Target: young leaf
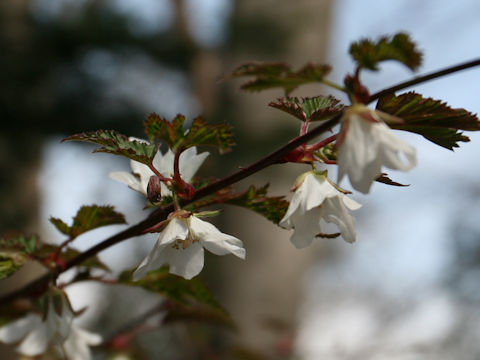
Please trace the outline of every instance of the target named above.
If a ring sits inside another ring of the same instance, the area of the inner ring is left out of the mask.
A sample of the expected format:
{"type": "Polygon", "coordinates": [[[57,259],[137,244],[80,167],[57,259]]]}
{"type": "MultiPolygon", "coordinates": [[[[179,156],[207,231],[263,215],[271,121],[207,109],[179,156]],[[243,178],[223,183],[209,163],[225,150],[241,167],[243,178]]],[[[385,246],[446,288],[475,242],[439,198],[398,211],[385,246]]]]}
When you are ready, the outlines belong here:
{"type": "Polygon", "coordinates": [[[418,133],[433,142],[450,150],[459,146],[458,142],[468,142],[469,138],[456,130],[463,130],[476,131],[480,130],[480,121],[475,115],[463,109],[458,109],[450,108],[447,104],[440,101],[429,98],[423,98],[422,95],[413,92],[409,92],[398,96],[391,94],[380,98],[377,104],[377,109],[402,119],[404,123],[394,123],[389,125],[393,128],[418,133]]]}
{"type": "Polygon", "coordinates": [[[104,206],[93,205],[89,206],[82,206],[74,217],[72,226],[68,225],[60,219],[51,217],[50,221],[59,231],[73,239],[83,233],[94,229],[100,227],[116,224],[125,224],[126,222],[123,214],[114,211],[113,206],[104,206]]]}
{"type": "Polygon", "coordinates": [[[317,96],[310,98],[280,98],[275,102],[269,103],[269,106],[273,107],[288,113],[296,117],[302,121],[315,121],[327,119],[343,111],[343,106],[340,101],[332,96],[317,96]]]}
{"type": "Polygon", "coordinates": [[[166,142],[169,147],[174,151],[175,151],[177,145],[184,137],[184,132],[183,127],[186,119],[184,115],[178,114],[171,122],[153,113],[148,116],[144,123],[145,131],[151,143],[155,143],[158,139],[159,140],[166,142]]]}
{"type": "Polygon", "coordinates": [[[257,189],[255,186],[251,186],[248,190],[240,194],[236,194],[226,195],[223,201],[230,204],[245,207],[262,215],[276,224],[278,224],[285,214],[289,205],[289,202],[285,200],[283,196],[271,197],[266,196],[269,184],[257,189]]]}
{"type": "Polygon", "coordinates": [[[34,235],[26,236],[22,234],[14,235],[6,236],[0,238],[0,251],[16,251],[23,252],[29,254],[33,253],[39,247],[40,243],[38,236],[34,235]]]}
{"type": "Polygon", "coordinates": [[[274,88],[283,88],[287,96],[289,94],[298,87],[305,84],[315,82],[322,82],[325,76],[331,71],[331,67],[327,65],[308,64],[295,71],[288,65],[283,63],[248,63],[238,67],[232,72],[231,77],[241,77],[252,76],[256,78],[242,85],[240,89],[248,91],[261,91],[274,88]]]}
{"type": "Polygon", "coordinates": [[[231,125],[227,124],[208,124],[201,118],[197,117],[193,121],[192,125],[185,137],[184,141],[182,144],[183,148],[202,145],[217,147],[221,154],[231,151],[231,150],[234,145],[232,129],[231,125]]]}
{"type": "Polygon", "coordinates": [[[125,156],[130,159],[149,165],[153,159],[156,151],[156,145],[133,139],[131,140],[126,136],[114,130],[99,130],[94,132],[89,132],[72,135],[62,140],[63,141],[81,141],[94,143],[102,146],[94,150],[94,152],[102,152],[125,156]]]}
{"type": "Polygon", "coordinates": [[[201,281],[198,277],[188,280],[178,276],[170,274],[167,265],[150,272],[143,278],[135,283],[132,278],[133,270],[128,270],[121,273],[118,279],[120,283],[134,286],[138,286],[150,291],[163,295],[168,299],[186,305],[191,305],[195,303],[204,304],[221,311],[224,312],[221,306],[205,285],[201,281]]]}
{"type": "Polygon", "coordinates": [[[209,124],[203,119],[199,117],[194,119],[191,126],[188,130],[184,131],[183,126],[186,118],[182,115],[178,115],[170,122],[162,118],[155,114],[151,114],[144,123],[146,132],[151,142],[155,142],[159,140],[166,142],[170,148],[174,151],[179,148],[186,149],[195,146],[205,145],[206,146],[216,146],[221,154],[230,151],[234,143],[233,138],[232,127],[227,124],[209,124]]]}
{"type": "Polygon", "coordinates": [[[378,63],[387,60],[394,60],[403,64],[412,70],[416,70],[420,66],[422,58],[422,53],[416,49],[415,44],[406,33],[399,33],[392,37],[382,37],[376,42],[369,39],[363,39],[358,42],[355,42],[351,44],[349,52],[359,67],[365,68],[370,70],[377,71],[378,69],[378,63]]]}

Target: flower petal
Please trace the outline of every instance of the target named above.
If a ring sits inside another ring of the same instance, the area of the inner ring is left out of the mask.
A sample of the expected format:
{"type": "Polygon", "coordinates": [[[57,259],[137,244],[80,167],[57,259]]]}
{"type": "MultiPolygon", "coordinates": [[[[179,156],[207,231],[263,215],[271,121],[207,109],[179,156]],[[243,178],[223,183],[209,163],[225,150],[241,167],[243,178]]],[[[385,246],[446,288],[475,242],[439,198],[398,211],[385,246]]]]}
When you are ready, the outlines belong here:
{"type": "Polygon", "coordinates": [[[350,243],[354,243],[356,239],[355,222],[353,217],[349,212],[344,203],[339,197],[331,198],[326,200],[322,210],[323,218],[328,222],[332,222],[337,225],[344,240],[350,243]]]}
{"type": "Polygon", "coordinates": [[[1,327],[0,328],[0,341],[9,344],[17,342],[23,338],[27,333],[38,327],[43,323],[40,316],[36,314],[28,314],[27,316],[11,322],[1,327]]]}
{"type": "Polygon", "coordinates": [[[414,148],[395,135],[391,129],[383,122],[376,112],[362,105],[355,105],[346,111],[341,120],[342,124],[342,134],[343,142],[339,145],[338,158],[338,182],[347,174],[353,187],[364,193],[368,193],[373,182],[382,173],[382,166],[392,169],[407,171],[416,165],[416,154],[414,148]]]}
{"type": "Polygon", "coordinates": [[[133,280],[137,281],[146,275],[150,271],[159,268],[163,265],[168,263],[168,260],[163,252],[168,248],[178,239],[183,240],[187,238],[189,230],[185,220],[174,217],[160,234],[159,238],[155,244],[152,250],[136,269],[133,275],[133,280]]]}
{"type": "Polygon", "coordinates": [[[110,172],[109,177],[115,180],[123,183],[127,185],[134,190],[145,194],[146,195],[139,180],[133,175],[131,173],[123,172],[110,172]]]}
{"type": "Polygon", "coordinates": [[[200,220],[198,217],[192,215],[189,219],[191,235],[195,238],[197,238],[206,249],[216,255],[225,255],[231,253],[240,258],[245,259],[246,252],[244,248],[241,240],[230,235],[220,232],[215,226],[208,222],[200,220]]]}
{"type": "Polygon", "coordinates": [[[40,323],[37,323],[34,327],[29,329],[29,333],[23,340],[16,350],[20,353],[29,356],[34,356],[39,355],[45,352],[49,344],[50,338],[48,329],[44,322],[43,323],[40,318],[40,323]]]}
{"type": "Polygon", "coordinates": [[[298,249],[304,248],[310,245],[315,237],[315,235],[321,232],[320,223],[320,208],[315,208],[303,214],[295,214],[293,218],[294,228],[294,232],[290,239],[294,246],[298,249]]]}
{"type": "Polygon", "coordinates": [[[180,172],[183,179],[187,182],[189,182],[209,155],[209,152],[204,152],[197,155],[197,151],[196,147],[191,147],[184,151],[180,156],[179,162],[180,172]]]}
{"type": "Polygon", "coordinates": [[[76,327],[72,325],[71,334],[68,339],[64,342],[62,346],[69,360],[91,360],[91,354],[89,346],[98,345],[102,340],[101,336],[76,327]]]}
{"type": "Polygon", "coordinates": [[[183,277],[188,280],[199,274],[203,268],[204,264],[204,250],[200,243],[196,242],[185,249],[182,248],[178,249],[171,247],[166,248],[163,254],[165,261],[165,263],[170,265],[170,273],[183,277]]]}

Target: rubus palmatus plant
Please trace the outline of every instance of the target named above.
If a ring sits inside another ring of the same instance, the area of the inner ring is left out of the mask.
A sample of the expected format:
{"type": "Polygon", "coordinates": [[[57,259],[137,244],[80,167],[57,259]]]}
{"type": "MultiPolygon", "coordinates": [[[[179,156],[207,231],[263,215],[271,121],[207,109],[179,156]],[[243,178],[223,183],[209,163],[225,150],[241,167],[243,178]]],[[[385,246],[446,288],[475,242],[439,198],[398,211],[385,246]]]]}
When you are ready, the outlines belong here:
{"type": "Polygon", "coordinates": [[[347,176],[353,190],[368,194],[374,182],[395,186],[404,186],[390,178],[384,169],[407,171],[417,165],[415,148],[396,136],[396,130],[413,132],[449,151],[470,139],[461,132],[480,130],[480,123],[477,116],[463,109],[453,109],[440,100],[426,98],[413,91],[398,93],[403,89],[458,71],[480,65],[479,59],[413,79],[372,94],[361,80],[363,70],[377,71],[380,62],[392,60],[416,71],[423,57],[407,34],[400,33],[377,41],[364,39],[351,45],[350,54],[357,65],[352,74],[346,74],[343,84],[335,84],[327,78],[332,68],[328,65],[308,64],[296,70],[284,63],[250,63],[239,66],[228,77],[250,79],[240,88],[253,92],[282,87],[286,96],[270,102],[269,106],[290,114],[299,124],[299,134],[266,156],[224,178],[215,179],[215,173],[205,180],[193,176],[210,154],[203,147],[214,147],[222,154],[231,151],[234,145],[232,126],[226,123],[212,124],[200,117],[193,119],[186,127],[186,117],[178,114],[172,121],[151,113],[144,122],[145,139],[132,138],[113,130],[101,130],[68,136],[64,141],[83,141],[100,145],[94,150],[130,158],[131,172],[114,172],[109,176],[144,195],[147,208],[154,209],[143,220],[81,252],[74,248],[75,240],[86,232],[104,226],[126,223],[125,217],[110,206],[88,205],[80,207],[71,224],[52,216],[49,221],[66,237],[62,244],[56,245],[44,243],[35,235],[4,236],[0,241],[0,277],[5,278],[15,273],[27,261],[36,260],[48,269],[46,274],[2,297],[0,341],[16,345],[20,354],[36,356],[56,348],[67,359],[91,359],[90,346],[106,346],[100,336],[82,329],[75,324],[75,313],[64,289],[73,284],[85,280],[140,287],[163,296],[163,304],[155,309],[180,322],[189,317],[230,325],[233,321],[204,284],[196,276],[203,270],[205,250],[219,256],[232,255],[244,259],[248,251],[240,239],[224,233],[208,221],[218,214],[215,204],[227,204],[244,207],[262,215],[279,226],[292,231],[291,240],[295,248],[304,248],[323,238],[341,238],[350,243],[356,242],[354,211],[360,211],[361,205],[349,197],[352,192],[339,186],[338,182],[347,176]],[[148,233],[158,233],[158,239],[150,253],[135,269],[127,269],[114,279],[108,274],[106,266],[96,257],[99,252],[118,243],[148,233]],[[237,191],[233,185],[273,164],[300,163],[306,166],[290,190],[293,194],[289,203],[284,196],[269,196],[268,185],[252,185],[245,191],[237,191]],[[347,95],[350,103],[343,103],[332,95],[318,95],[302,98],[290,96],[297,87],[313,82],[321,83],[347,95]],[[78,269],[77,275],[64,284],[57,281],[59,275],[72,268],[78,269]],[[325,164],[338,165],[338,174],[336,178],[325,169],[325,164]],[[339,230],[334,233],[326,232],[325,223],[333,223],[339,230]]]}

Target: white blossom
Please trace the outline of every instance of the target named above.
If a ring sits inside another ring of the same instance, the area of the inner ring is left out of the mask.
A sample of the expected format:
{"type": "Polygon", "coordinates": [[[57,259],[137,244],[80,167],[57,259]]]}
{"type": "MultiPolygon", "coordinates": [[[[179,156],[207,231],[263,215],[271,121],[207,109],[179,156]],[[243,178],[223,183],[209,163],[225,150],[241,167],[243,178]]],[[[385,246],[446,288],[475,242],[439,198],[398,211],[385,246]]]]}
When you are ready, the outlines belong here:
{"type": "Polygon", "coordinates": [[[396,136],[380,117],[377,112],[362,105],[354,105],[345,112],[341,120],[342,127],[337,145],[339,146],[338,155],[338,182],[347,174],[353,187],[357,190],[367,194],[372,183],[382,172],[382,166],[392,169],[407,171],[416,166],[416,152],[414,148],[396,136]]]}
{"type": "Polygon", "coordinates": [[[58,308],[53,305],[53,296],[47,299],[48,303],[47,312],[45,318],[38,314],[31,313],[24,317],[15,321],[11,322],[0,328],[0,341],[9,344],[21,342],[15,350],[19,353],[28,356],[36,356],[44,353],[52,346],[59,347],[61,353],[65,355],[68,360],[87,360],[91,359],[90,346],[101,344],[102,339],[98,334],[92,333],[77,327],[73,322],[74,318],[74,314],[65,295],[60,295],[61,299],[61,303],[58,308]]]}
{"type": "Polygon", "coordinates": [[[324,233],[322,221],[336,224],[340,231],[341,235],[345,241],[352,243],[356,240],[355,220],[348,210],[355,210],[361,207],[357,202],[349,198],[330,183],[326,175],[320,173],[308,172],[299,177],[300,181],[296,185],[296,189],[287,211],[285,215],[279,224],[286,229],[295,229],[290,239],[296,248],[303,248],[309,246],[317,235],[324,233]]]}
{"type": "MultiPolygon", "coordinates": [[[[132,173],[126,172],[112,172],[108,175],[113,179],[126,184],[131,188],[147,196],[147,187],[151,176],[155,175],[153,171],[145,164],[130,159],[132,173]]],[[[209,154],[207,151],[197,155],[197,147],[191,147],[180,154],[179,163],[179,167],[180,173],[184,181],[189,182],[209,154]]],[[[153,160],[152,164],[159,173],[166,177],[173,176],[174,154],[169,148],[165,154],[158,150],[153,160]]],[[[162,182],[161,187],[162,195],[171,195],[170,191],[162,182]]]]}
{"type": "Polygon", "coordinates": [[[147,257],[143,260],[134,273],[133,277],[136,282],[150,271],[158,268],[165,264],[169,265],[171,273],[190,279],[199,274],[204,265],[204,248],[216,255],[224,255],[231,253],[240,258],[245,259],[245,251],[241,240],[227,234],[222,233],[213,225],[200,219],[193,214],[191,215],[180,215],[171,217],[167,225],[160,235],[154,247],[147,257]]]}

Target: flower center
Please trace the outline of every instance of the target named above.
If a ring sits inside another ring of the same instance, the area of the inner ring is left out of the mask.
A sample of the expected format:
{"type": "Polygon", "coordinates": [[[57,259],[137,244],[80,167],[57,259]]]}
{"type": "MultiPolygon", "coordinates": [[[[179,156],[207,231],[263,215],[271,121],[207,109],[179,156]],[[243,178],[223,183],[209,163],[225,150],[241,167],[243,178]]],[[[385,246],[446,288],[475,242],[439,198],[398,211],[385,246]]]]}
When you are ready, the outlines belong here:
{"type": "Polygon", "coordinates": [[[192,233],[189,233],[186,239],[176,239],[172,246],[173,248],[178,249],[186,249],[192,244],[199,241],[199,239],[195,237],[192,233]]]}

